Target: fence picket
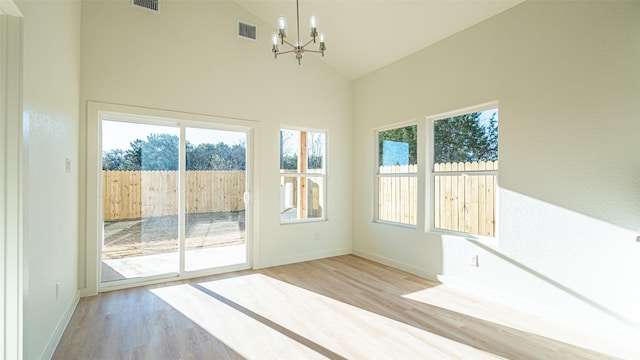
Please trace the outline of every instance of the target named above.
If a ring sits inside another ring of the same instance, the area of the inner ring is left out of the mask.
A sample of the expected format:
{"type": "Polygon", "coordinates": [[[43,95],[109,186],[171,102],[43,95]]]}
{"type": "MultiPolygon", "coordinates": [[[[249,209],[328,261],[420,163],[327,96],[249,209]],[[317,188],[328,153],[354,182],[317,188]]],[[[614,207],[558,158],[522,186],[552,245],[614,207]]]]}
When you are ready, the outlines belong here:
{"type": "MultiPolygon", "coordinates": [[[[103,220],[107,221],[156,216],[176,215],[178,211],[178,172],[174,171],[103,171],[103,220]]],[[[186,195],[187,213],[238,211],[244,210],[244,203],[243,198],[245,178],[245,171],[186,171],[186,195]]]]}
{"type": "Polygon", "coordinates": [[[495,236],[495,207],[497,183],[495,175],[488,174],[476,175],[472,173],[462,174],[445,174],[451,171],[489,171],[498,169],[498,160],[494,161],[455,163],[434,163],[434,171],[436,175],[433,179],[434,195],[434,224],[435,228],[461,231],[480,235],[495,236]],[[457,209],[457,222],[455,213],[457,209]]]}
{"type": "MultiPolygon", "coordinates": [[[[487,176],[483,175],[478,176],[478,234],[484,235],[486,231],[486,196],[487,198],[486,190],[486,186],[487,176]]],[[[486,170],[486,161],[482,161],[478,163],[478,170],[482,171],[486,170]]]]}

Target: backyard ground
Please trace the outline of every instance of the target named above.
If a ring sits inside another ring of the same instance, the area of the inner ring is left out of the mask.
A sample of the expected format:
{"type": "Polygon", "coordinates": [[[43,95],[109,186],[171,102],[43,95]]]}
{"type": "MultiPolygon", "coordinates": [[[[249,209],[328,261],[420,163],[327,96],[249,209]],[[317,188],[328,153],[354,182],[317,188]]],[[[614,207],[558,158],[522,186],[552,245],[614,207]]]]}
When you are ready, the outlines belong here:
{"type": "MultiPolygon", "coordinates": [[[[104,222],[104,243],[102,249],[102,259],[119,259],[129,257],[164,253],[178,251],[178,215],[173,216],[166,216],[104,222]]],[[[239,212],[227,212],[187,214],[185,237],[186,250],[190,250],[232,245],[240,245],[245,243],[245,214],[243,210],[239,212]]]]}

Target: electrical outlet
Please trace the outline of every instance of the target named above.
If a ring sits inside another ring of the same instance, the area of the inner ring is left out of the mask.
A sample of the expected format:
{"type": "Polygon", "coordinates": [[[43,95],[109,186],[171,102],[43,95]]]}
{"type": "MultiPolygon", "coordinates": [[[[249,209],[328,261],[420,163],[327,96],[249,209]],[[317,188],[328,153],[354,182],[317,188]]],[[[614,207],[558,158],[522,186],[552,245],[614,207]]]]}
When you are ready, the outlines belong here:
{"type": "Polygon", "coordinates": [[[71,159],[67,158],[66,159],[65,165],[66,173],[71,173],[71,159]]]}
{"type": "Polygon", "coordinates": [[[475,267],[479,267],[479,259],[477,254],[472,254],[470,258],[470,265],[475,267]]]}
{"type": "Polygon", "coordinates": [[[57,283],[56,281],[56,300],[58,300],[60,295],[60,292],[61,284],[59,280],[57,283]]]}

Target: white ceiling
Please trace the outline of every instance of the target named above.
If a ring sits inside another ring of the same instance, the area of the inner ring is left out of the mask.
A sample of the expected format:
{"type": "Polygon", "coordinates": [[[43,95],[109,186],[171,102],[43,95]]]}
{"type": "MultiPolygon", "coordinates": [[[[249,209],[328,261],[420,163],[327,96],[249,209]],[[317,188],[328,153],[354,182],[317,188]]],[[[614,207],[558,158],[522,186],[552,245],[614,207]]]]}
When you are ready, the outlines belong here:
{"type": "MultiPolygon", "coordinates": [[[[499,13],[522,2],[524,0],[350,0],[346,1],[332,0],[300,0],[300,35],[302,44],[309,39],[309,16],[314,15],[319,18],[318,31],[325,32],[327,49],[323,60],[348,78],[355,79],[402,58],[499,13]]],[[[235,0],[235,2],[273,27],[265,30],[259,29],[260,42],[268,42],[270,49],[270,35],[275,31],[277,16],[284,15],[287,19],[287,30],[290,42],[295,42],[296,0],[235,0]]],[[[294,55],[289,54],[282,57],[289,57],[291,62],[295,62],[294,55]]],[[[305,54],[305,57],[320,56],[319,54],[305,54]]]]}

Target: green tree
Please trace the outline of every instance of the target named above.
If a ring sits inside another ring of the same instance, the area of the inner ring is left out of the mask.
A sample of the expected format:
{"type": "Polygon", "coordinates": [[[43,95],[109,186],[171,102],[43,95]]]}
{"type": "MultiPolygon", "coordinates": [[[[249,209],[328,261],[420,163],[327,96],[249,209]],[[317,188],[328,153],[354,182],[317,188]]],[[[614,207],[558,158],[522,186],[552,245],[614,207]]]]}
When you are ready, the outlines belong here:
{"type": "MultiPolygon", "coordinates": [[[[177,135],[161,134],[150,134],[146,140],[138,139],[131,142],[128,150],[114,149],[103,154],[103,170],[177,170],[179,165],[179,139],[177,135]]],[[[195,146],[186,141],[186,170],[246,170],[246,145],[241,143],[230,146],[222,142],[215,144],[206,143],[195,146]]]]}
{"type": "Polygon", "coordinates": [[[320,155],[310,155],[312,154],[308,155],[308,169],[322,169],[323,167],[323,157],[320,155]]]}
{"type": "Polygon", "coordinates": [[[246,170],[246,145],[243,141],[241,143],[233,145],[230,152],[230,156],[232,160],[230,166],[228,170],[246,170]]]}
{"type": "Polygon", "coordinates": [[[147,141],[142,143],[141,151],[142,157],[141,170],[178,170],[179,164],[179,137],[175,135],[165,134],[151,134],[147,136],[147,141]]]}
{"type": "Polygon", "coordinates": [[[187,149],[186,166],[187,170],[211,170],[211,161],[212,153],[215,152],[215,145],[206,143],[207,144],[200,144],[195,147],[187,141],[187,149]]]}
{"type": "Polygon", "coordinates": [[[488,126],[485,126],[480,123],[481,112],[476,112],[435,121],[434,126],[434,161],[437,163],[482,161],[497,160],[498,156],[498,128],[495,112],[490,120],[488,126]]]}
{"type": "Polygon", "coordinates": [[[141,170],[142,160],[142,149],[144,141],[140,139],[136,139],[130,143],[130,148],[126,150],[124,155],[125,159],[125,163],[122,170],[141,170]]]}
{"type": "Polygon", "coordinates": [[[103,153],[103,170],[123,170],[126,162],[124,150],[119,149],[114,149],[103,153]]]}
{"type": "Polygon", "coordinates": [[[284,170],[296,170],[298,167],[298,157],[295,153],[291,155],[283,155],[281,158],[281,169],[284,170]]]}
{"type": "Polygon", "coordinates": [[[246,147],[244,143],[237,144],[230,146],[225,143],[221,142],[217,144],[204,143],[194,147],[187,143],[187,170],[246,170],[246,147]]]}

